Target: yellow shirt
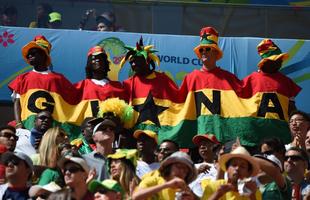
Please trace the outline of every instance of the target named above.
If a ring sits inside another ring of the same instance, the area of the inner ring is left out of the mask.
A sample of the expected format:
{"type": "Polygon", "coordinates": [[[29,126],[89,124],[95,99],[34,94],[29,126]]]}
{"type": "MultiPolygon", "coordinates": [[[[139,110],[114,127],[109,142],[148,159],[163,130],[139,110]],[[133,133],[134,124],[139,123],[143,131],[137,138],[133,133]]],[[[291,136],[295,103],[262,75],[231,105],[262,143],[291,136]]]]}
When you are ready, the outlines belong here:
{"type": "MultiPolygon", "coordinates": [[[[207,180],[202,180],[201,183],[202,188],[204,191],[202,198],[202,200],[206,200],[210,198],[214,192],[216,192],[219,187],[224,184],[227,184],[227,180],[222,179],[220,180],[212,181],[214,180],[205,179],[207,180]]],[[[226,193],[219,199],[222,200],[247,200],[251,199],[249,198],[250,197],[240,196],[238,192],[232,191],[230,191],[226,193]]],[[[261,200],[262,198],[261,192],[258,189],[255,194],[256,198],[256,200],[261,200]]]]}
{"type": "MultiPolygon", "coordinates": [[[[158,185],[164,184],[167,181],[161,176],[157,169],[156,171],[151,171],[153,172],[144,175],[137,189],[142,188],[147,188],[152,187],[158,185]]],[[[154,195],[150,198],[147,199],[149,200],[175,200],[175,197],[176,189],[167,188],[162,190],[155,195],[154,195]]]]}

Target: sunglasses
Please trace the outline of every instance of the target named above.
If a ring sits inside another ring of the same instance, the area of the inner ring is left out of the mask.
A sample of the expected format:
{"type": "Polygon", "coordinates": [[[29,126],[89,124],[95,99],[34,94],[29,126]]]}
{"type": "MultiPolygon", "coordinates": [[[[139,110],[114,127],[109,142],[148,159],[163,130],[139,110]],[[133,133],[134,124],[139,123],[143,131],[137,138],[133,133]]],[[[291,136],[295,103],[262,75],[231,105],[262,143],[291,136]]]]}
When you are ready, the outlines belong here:
{"type": "Polygon", "coordinates": [[[293,161],[294,162],[298,161],[305,160],[304,158],[298,155],[293,155],[291,156],[285,156],[285,161],[288,161],[289,159],[293,161]]]}
{"type": "Polygon", "coordinates": [[[76,166],[70,166],[72,167],[68,167],[64,169],[64,173],[66,173],[68,171],[71,173],[83,172],[85,171],[81,168],[76,166]]]}
{"type": "Polygon", "coordinates": [[[206,47],[204,48],[200,48],[199,51],[201,53],[204,51],[208,52],[209,51],[212,49],[210,47],[206,47]]]}
{"type": "Polygon", "coordinates": [[[10,163],[14,165],[14,166],[18,166],[20,164],[21,160],[15,157],[10,157],[12,158],[8,158],[2,163],[6,166],[8,166],[10,163]]]}
{"type": "Polygon", "coordinates": [[[7,132],[2,132],[0,135],[0,137],[5,137],[9,139],[12,137],[15,138],[13,139],[17,141],[19,137],[14,134],[15,133],[7,132]]]}

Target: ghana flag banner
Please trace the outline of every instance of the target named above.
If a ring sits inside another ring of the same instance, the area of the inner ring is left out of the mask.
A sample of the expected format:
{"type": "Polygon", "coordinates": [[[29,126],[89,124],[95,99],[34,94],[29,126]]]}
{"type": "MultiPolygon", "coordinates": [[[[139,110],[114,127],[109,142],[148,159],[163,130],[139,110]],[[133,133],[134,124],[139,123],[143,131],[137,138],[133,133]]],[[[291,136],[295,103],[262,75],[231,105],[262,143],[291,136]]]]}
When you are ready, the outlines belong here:
{"type": "Polygon", "coordinates": [[[80,134],[80,130],[79,126],[86,117],[96,116],[98,112],[98,109],[101,103],[108,98],[117,97],[124,99],[124,92],[120,82],[111,81],[103,86],[94,84],[91,80],[87,79],[81,81],[74,85],[72,85],[62,74],[51,72],[44,74],[32,71],[31,71],[19,76],[9,84],[9,88],[15,91],[20,95],[21,115],[21,119],[25,128],[30,129],[34,126],[34,120],[37,113],[43,110],[47,110],[52,113],[54,123],[61,126],[68,133],[71,140],[77,138],[80,134]]]}
{"type": "MultiPolygon", "coordinates": [[[[87,62],[87,53],[90,47],[97,45],[103,46],[109,56],[110,66],[114,76],[109,76],[111,80],[122,81],[128,79],[129,69],[128,63],[123,68],[119,67],[119,62],[126,53],[125,44],[133,47],[142,34],[146,44],[154,44],[162,65],[157,70],[164,72],[176,83],[180,84],[186,75],[199,68],[202,64],[193,52],[193,48],[199,43],[199,36],[152,34],[84,31],[70,30],[32,29],[17,27],[6,27],[0,26],[0,35],[3,40],[0,44],[0,64],[2,72],[0,74],[0,102],[10,102],[11,91],[6,86],[20,74],[31,70],[33,68],[25,63],[21,55],[21,48],[39,34],[43,35],[54,45],[51,52],[52,62],[52,71],[60,72],[73,83],[85,79],[85,66],[87,62]]],[[[160,123],[159,136],[163,139],[167,137],[178,139],[183,144],[190,144],[192,135],[196,133],[203,134],[207,129],[200,121],[209,115],[201,111],[202,115],[197,116],[197,107],[195,94],[205,98],[198,90],[202,91],[209,99],[199,105],[208,112],[210,106],[206,110],[206,105],[210,105],[215,106],[213,98],[217,98],[216,91],[221,91],[221,102],[224,97],[221,88],[203,87],[204,89],[194,87],[189,89],[184,102],[176,101],[174,96],[167,100],[160,96],[153,98],[156,105],[169,108],[162,111],[158,116],[160,123]],[[169,116],[164,114],[169,111],[169,116]]],[[[296,107],[308,113],[310,109],[309,92],[309,88],[310,40],[276,39],[275,41],[284,52],[288,52],[290,56],[284,63],[280,71],[300,85],[303,89],[296,99],[296,107]]],[[[237,37],[220,37],[219,44],[225,55],[218,63],[221,68],[231,72],[242,79],[257,69],[257,64],[260,59],[256,47],[263,38],[237,37]]],[[[71,112],[75,117],[70,116],[74,125],[81,123],[83,116],[79,118],[79,114],[86,112],[83,117],[96,115],[96,104],[100,104],[100,100],[90,98],[88,103],[80,107],[74,113],[65,107],[63,112],[71,112]]],[[[275,93],[277,96],[284,114],[284,119],[287,115],[285,109],[287,109],[280,97],[288,95],[276,91],[264,90],[256,94],[275,93]]],[[[283,124],[280,116],[276,119],[270,118],[271,112],[267,112],[265,117],[258,116],[254,110],[248,113],[248,119],[264,119],[277,120],[283,124]]],[[[41,98],[34,104],[43,108],[52,107],[57,104],[49,103],[46,99],[41,98]]],[[[221,103],[220,107],[221,114],[215,114],[214,117],[218,117],[225,122],[228,117],[221,112],[227,108],[221,103]]],[[[253,92],[243,96],[235,91],[239,101],[255,96],[253,92]]],[[[135,99],[137,105],[143,104],[147,97],[148,93],[135,99]]],[[[229,119],[246,118],[238,112],[238,115],[229,115],[229,119]]],[[[252,99],[256,106],[262,105],[258,96],[256,100],[252,99]]],[[[218,132],[223,127],[213,127],[218,132]]],[[[59,117],[53,111],[53,118],[59,117]]],[[[251,138],[251,141],[258,141],[258,138],[251,138]]],[[[251,81],[252,89],[256,85],[251,81]]],[[[268,105],[274,104],[270,99],[268,105]]],[[[36,112],[28,112],[31,116],[36,112]]],[[[236,107],[230,102],[230,107],[236,107]]],[[[71,102],[66,105],[75,105],[71,102]]],[[[63,97],[59,100],[67,99],[63,97]]]]}
{"type": "Polygon", "coordinates": [[[128,98],[129,105],[133,106],[134,111],[134,115],[133,119],[125,124],[125,128],[145,129],[149,129],[154,131],[159,132],[164,125],[167,124],[170,126],[173,124],[173,120],[172,115],[178,115],[180,109],[183,105],[184,100],[179,94],[177,85],[164,73],[156,72],[156,71],[147,77],[142,77],[135,75],[124,81],[124,88],[127,94],[128,98]]]}
{"type": "MultiPolygon", "coordinates": [[[[46,73],[44,74],[32,71],[20,75],[15,78],[8,86],[11,90],[16,92],[20,97],[21,115],[21,119],[24,125],[24,127],[30,130],[34,125],[34,119],[37,113],[43,110],[47,110],[52,113],[54,119],[57,124],[61,123],[63,128],[69,133],[74,133],[79,134],[77,123],[79,118],[76,114],[75,109],[76,105],[81,101],[80,97],[77,91],[71,83],[62,75],[58,73],[52,72],[46,73]]],[[[76,137],[76,135],[70,135],[70,139],[72,137],[76,137]]]]}
{"type": "MultiPolygon", "coordinates": [[[[210,133],[215,134],[220,141],[225,142],[238,137],[243,145],[253,146],[258,144],[264,138],[273,136],[279,138],[286,142],[290,142],[290,135],[287,123],[288,117],[288,111],[290,98],[297,95],[300,89],[293,81],[280,73],[269,75],[255,72],[241,81],[232,74],[219,68],[210,71],[200,70],[196,70],[186,76],[177,95],[172,89],[167,96],[163,95],[153,98],[150,94],[147,89],[140,93],[132,101],[136,111],[136,129],[149,129],[158,132],[159,140],[170,139],[178,142],[181,147],[192,147],[191,138],[197,134],[203,134],[210,133]],[[186,98],[183,103],[181,99],[186,98]]],[[[166,89],[171,87],[163,81],[161,81],[162,85],[161,90],[163,94],[167,94],[166,89]]],[[[134,84],[137,91],[142,84],[138,81],[134,84]]]]}

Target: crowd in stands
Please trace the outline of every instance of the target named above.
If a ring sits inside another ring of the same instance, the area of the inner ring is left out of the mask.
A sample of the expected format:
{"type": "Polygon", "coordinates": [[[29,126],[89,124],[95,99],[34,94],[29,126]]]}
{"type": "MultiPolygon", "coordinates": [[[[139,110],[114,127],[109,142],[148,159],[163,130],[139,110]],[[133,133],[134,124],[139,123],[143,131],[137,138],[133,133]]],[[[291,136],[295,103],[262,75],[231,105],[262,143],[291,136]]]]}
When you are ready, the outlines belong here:
{"type": "MultiPolygon", "coordinates": [[[[112,146],[116,133],[116,125],[111,119],[105,119],[94,127],[89,128],[93,135],[93,141],[89,143],[95,149],[90,153],[79,153],[77,146],[71,144],[63,130],[37,118],[36,120],[37,128],[45,126],[43,136],[39,141],[39,148],[37,148],[38,141],[28,141],[28,145],[33,146],[34,152],[27,151],[27,146],[19,141],[24,136],[17,134],[21,131],[11,126],[3,126],[0,130],[1,169],[0,174],[1,181],[0,190],[3,199],[58,199],[54,196],[67,196],[62,199],[153,199],[262,199],[308,199],[310,194],[309,173],[308,168],[309,164],[308,155],[310,151],[308,137],[300,140],[298,144],[292,142],[288,148],[277,138],[267,138],[258,146],[257,153],[253,156],[236,140],[221,144],[213,134],[198,135],[194,137],[192,141],[199,150],[200,161],[193,161],[189,155],[172,140],[165,140],[158,144],[156,135],[148,131],[138,130],[133,134],[137,140],[137,149],[113,148],[112,146]]],[[[292,131],[303,126],[308,127],[293,137],[293,142],[297,137],[309,135],[310,122],[308,115],[301,111],[290,116],[289,126],[292,131]]],[[[37,115],[50,117],[47,111],[43,111],[37,115]]]]}
{"type": "MultiPolygon", "coordinates": [[[[77,29],[82,30],[88,29],[92,30],[103,31],[125,31],[121,26],[116,25],[116,18],[115,14],[111,11],[106,11],[100,14],[96,12],[96,9],[90,9],[85,11],[85,12],[81,18],[81,21],[77,25],[77,29]],[[88,21],[95,21],[96,27],[88,27],[88,21]]],[[[44,28],[57,29],[66,28],[62,26],[63,19],[62,21],[62,16],[60,12],[55,11],[51,5],[47,3],[39,3],[36,8],[36,15],[35,20],[31,22],[28,26],[30,28],[44,28]]],[[[1,17],[0,21],[2,26],[17,26],[18,13],[17,8],[13,5],[5,5],[1,8],[1,17]]]]}
{"type": "MultiPolygon", "coordinates": [[[[83,116],[80,124],[79,137],[72,139],[72,134],[59,127],[55,120],[56,115],[49,109],[40,110],[31,118],[24,119],[26,109],[39,102],[32,102],[25,107],[25,94],[31,90],[39,88],[68,97],[67,102],[75,103],[70,98],[71,92],[77,89],[81,91],[82,99],[90,99],[94,97],[107,101],[116,97],[120,99],[111,102],[115,105],[122,101],[125,106],[117,109],[127,110],[129,101],[133,106],[142,93],[157,95],[162,93],[180,103],[187,97],[178,94],[186,94],[199,89],[199,85],[211,75],[218,85],[222,80],[242,96],[248,96],[238,90],[240,81],[232,74],[217,67],[216,63],[222,56],[222,50],[217,46],[218,32],[213,27],[206,27],[201,30],[200,43],[194,50],[203,64],[202,68],[188,75],[180,88],[166,75],[153,70],[159,60],[149,46],[144,46],[142,37],[135,48],[125,47],[129,50],[122,62],[129,62],[135,74],[122,83],[108,80],[109,63],[104,49],[99,46],[92,47],[87,54],[86,79],[73,85],[62,75],[52,71],[48,68],[51,63],[50,51],[52,46],[44,36],[39,36],[22,48],[24,60],[34,69],[19,76],[9,84],[14,102],[15,119],[14,126],[8,125],[0,127],[0,196],[4,199],[24,200],[29,199],[73,199],[77,200],[100,199],[132,199],[136,200],[149,199],[171,200],[175,199],[192,200],[201,199],[205,200],[262,199],[292,199],[297,200],[310,199],[310,173],[309,169],[310,141],[310,119],[308,114],[295,109],[293,99],[301,89],[292,82],[286,81],[287,85],[291,90],[287,97],[287,107],[286,111],[289,115],[287,125],[291,134],[291,143],[285,144],[280,138],[272,137],[274,131],[270,129],[270,136],[251,148],[241,144],[238,137],[228,141],[222,138],[217,138],[215,133],[208,133],[196,135],[187,142],[195,146],[196,151],[182,148],[173,138],[160,141],[155,131],[141,128],[135,129],[130,133],[124,126],[125,116],[121,116],[116,109],[107,111],[103,105],[97,116],[83,116]],[[26,124],[32,119],[33,125],[26,124]],[[105,98],[98,98],[98,94],[105,98]],[[164,83],[165,87],[159,85],[164,83]]],[[[263,58],[259,64],[260,74],[275,74],[283,80],[278,71],[286,57],[271,40],[263,40],[258,49],[263,58]]],[[[62,17],[43,4],[38,11],[37,21],[31,24],[37,27],[47,27],[62,17]]],[[[106,13],[97,17],[98,25],[113,18],[106,13]]],[[[139,117],[137,120],[141,122],[151,119],[154,124],[161,122],[153,118],[143,119],[139,117]]],[[[151,109],[147,114],[152,117],[160,111],[151,109]]],[[[245,80],[256,80],[256,74],[245,80]]]]}

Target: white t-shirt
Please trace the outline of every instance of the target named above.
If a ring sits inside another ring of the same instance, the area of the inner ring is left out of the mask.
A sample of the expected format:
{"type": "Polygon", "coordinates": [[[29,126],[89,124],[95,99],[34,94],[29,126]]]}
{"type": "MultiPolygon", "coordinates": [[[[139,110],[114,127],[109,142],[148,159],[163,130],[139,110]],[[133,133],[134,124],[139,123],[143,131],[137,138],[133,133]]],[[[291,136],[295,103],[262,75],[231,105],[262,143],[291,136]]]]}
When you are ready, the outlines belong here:
{"type": "Polygon", "coordinates": [[[31,144],[30,141],[30,137],[31,133],[30,131],[26,129],[19,128],[17,129],[16,130],[16,134],[19,138],[16,144],[15,152],[16,151],[17,151],[25,153],[30,157],[35,154],[37,153],[35,149],[31,144]]]}
{"type": "Polygon", "coordinates": [[[159,168],[160,167],[160,163],[156,162],[154,162],[150,164],[147,163],[141,160],[138,160],[137,163],[136,171],[136,175],[141,179],[143,175],[159,168]]]}
{"type": "Polygon", "coordinates": [[[97,85],[103,86],[109,82],[109,80],[105,79],[99,80],[95,79],[91,79],[91,81],[97,85]]]}
{"type": "Polygon", "coordinates": [[[203,194],[203,189],[201,187],[201,181],[205,179],[207,179],[216,180],[217,172],[217,170],[214,164],[212,163],[208,163],[205,162],[201,163],[195,164],[195,167],[198,171],[198,169],[201,165],[205,165],[206,164],[211,167],[210,168],[209,171],[205,173],[201,173],[197,175],[197,177],[193,182],[188,185],[195,194],[196,195],[201,198],[203,194]]]}
{"type": "Polygon", "coordinates": [[[8,183],[3,183],[5,184],[1,184],[0,187],[0,199],[3,199],[3,196],[8,187],[8,183]]]}

